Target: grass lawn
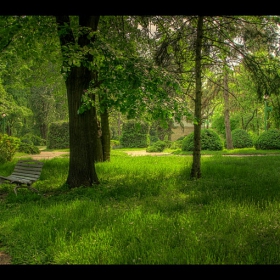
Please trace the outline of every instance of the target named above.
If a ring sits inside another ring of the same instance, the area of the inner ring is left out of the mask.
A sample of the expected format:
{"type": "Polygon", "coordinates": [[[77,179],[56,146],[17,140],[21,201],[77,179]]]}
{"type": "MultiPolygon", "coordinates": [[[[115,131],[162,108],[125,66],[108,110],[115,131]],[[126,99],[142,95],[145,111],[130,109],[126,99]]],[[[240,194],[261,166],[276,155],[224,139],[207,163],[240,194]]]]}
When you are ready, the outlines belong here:
{"type": "MultiPolygon", "coordinates": [[[[44,196],[33,193],[26,189],[19,189],[16,197],[13,191],[13,186],[6,184],[0,185],[0,248],[11,255],[13,264],[280,264],[280,256],[278,247],[280,242],[280,157],[271,155],[266,157],[225,157],[220,153],[210,153],[214,156],[201,158],[202,178],[198,180],[189,180],[192,158],[174,155],[156,157],[147,156],[135,157],[128,156],[123,150],[112,150],[111,162],[97,163],[96,168],[101,184],[87,188],[83,187],[69,190],[64,184],[67,175],[69,158],[57,158],[45,160],[41,179],[33,184],[44,196]]],[[[0,166],[0,174],[5,176],[12,172],[15,161],[0,166]]]]}

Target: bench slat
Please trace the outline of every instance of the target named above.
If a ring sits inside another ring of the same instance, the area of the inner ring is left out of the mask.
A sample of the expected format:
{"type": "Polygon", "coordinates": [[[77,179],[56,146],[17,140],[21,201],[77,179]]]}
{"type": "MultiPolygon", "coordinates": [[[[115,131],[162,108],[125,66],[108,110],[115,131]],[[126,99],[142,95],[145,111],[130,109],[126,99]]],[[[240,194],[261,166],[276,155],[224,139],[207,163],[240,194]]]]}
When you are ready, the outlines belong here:
{"type": "Polygon", "coordinates": [[[39,176],[40,176],[41,173],[31,173],[23,172],[25,173],[21,172],[15,172],[10,175],[13,175],[22,176],[27,175],[36,176],[34,177],[39,176]]]}
{"type": "Polygon", "coordinates": [[[12,183],[16,183],[17,185],[14,189],[14,190],[16,194],[16,189],[20,187],[25,187],[21,185],[24,184],[31,190],[39,192],[37,190],[31,187],[31,184],[38,180],[41,174],[43,165],[43,162],[38,161],[34,160],[21,160],[16,163],[16,164],[12,173],[12,174],[6,177],[4,176],[0,176],[2,179],[10,181],[12,183]]]}
{"type": "Polygon", "coordinates": [[[22,179],[34,181],[40,177],[23,176],[12,175],[14,174],[11,175],[6,178],[9,180],[15,180],[22,179]]]}
{"type": "Polygon", "coordinates": [[[41,171],[39,170],[29,170],[31,171],[27,170],[17,170],[12,173],[13,174],[18,174],[22,175],[26,174],[39,175],[41,174],[41,171]]]}

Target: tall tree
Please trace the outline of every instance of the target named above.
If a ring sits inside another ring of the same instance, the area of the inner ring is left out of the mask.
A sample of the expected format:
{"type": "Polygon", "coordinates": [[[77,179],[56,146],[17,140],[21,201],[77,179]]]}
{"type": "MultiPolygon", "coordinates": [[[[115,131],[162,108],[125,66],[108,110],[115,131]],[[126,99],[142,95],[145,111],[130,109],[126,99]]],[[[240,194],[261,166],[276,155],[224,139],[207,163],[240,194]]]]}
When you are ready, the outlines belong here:
{"type": "MultiPolygon", "coordinates": [[[[99,59],[95,64],[95,69],[98,73],[98,104],[102,135],[101,140],[102,146],[98,142],[98,147],[102,147],[103,160],[110,160],[110,141],[109,114],[111,109],[115,108],[119,110],[129,118],[142,117],[144,112],[148,112],[151,118],[171,118],[175,113],[180,114],[182,110],[184,102],[176,91],[176,85],[178,91],[178,83],[170,73],[167,73],[163,67],[156,66],[152,58],[152,54],[153,50],[149,38],[141,24],[145,25],[138,16],[110,16],[106,17],[101,17],[99,25],[99,34],[95,42],[96,46],[95,51],[99,59]]],[[[99,158],[102,159],[101,153],[99,151],[99,158]]]]}
{"type": "Polygon", "coordinates": [[[90,67],[94,59],[93,55],[88,51],[94,42],[99,20],[99,16],[78,16],[78,22],[79,28],[77,37],[71,27],[70,16],[56,16],[57,28],[60,41],[63,58],[63,65],[67,70],[66,83],[68,103],[69,123],[69,133],[70,149],[69,170],[66,182],[70,188],[82,186],[91,186],[99,183],[94,161],[96,153],[96,144],[98,136],[98,132],[96,108],[94,106],[90,106],[83,112],[79,114],[77,113],[81,105],[81,101],[86,90],[88,93],[87,97],[93,102],[95,101],[95,94],[91,93],[91,89],[95,87],[94,81],[96,81],[96,73],[90,67]],[[79,62],[76,64],[75,59],[75,55],[81,55],[81,51],[86,50],[79,62]]]}
{"type": "Polygon", "coordinates": [[[197,33],[195,59],[195,75],[196,87],[195,94],[196,92],[195,99],[195,112],[194,116],[195,120],[194,125],[194,141],[193,160],[190,177],[192,178],[201,178],[201,161],[200,163],[201,157],[201,126],[202,122],[201,111],[202,87],[201,69],[202,51],[203,29],[203,16],[198,16],[197,23],[197,33]]]}
{"type": "Polygon", "coordinates": [[[226,64],[225,62],[224,69],[224,78],[223,76],[224,82],[223,94],[224,102],[224,120],[225,124],[226,140],[226,145],[227,149],[234,149],[233,144],[231,132],[230,117],[230,107],[229,98],[228,79],[228,73],[226,69],[226,64]]]}
{"type": "MultiPolygon", "coordinates": [[[[209,76],[211,72],[218,76],[224,75],[223,67],[232,68],[243,60],[248,66],[247,68],[257,73],[259,65],[253,57],[251,52],[257,50],[263,45],[264,41],[268,43],[268,38],[275,40],[277,32],[268,17],[245,17],[235,16],[211,17],[205,16],[203,20],[203,36],[201,68],[202,71],[201,76],[204,84],[207,80],[211,80],[212,74],[209,76]],[[253,43],[258,36],[258,44],[253,43]],[[227,65],[223,64],[226,57],[227,65]]],[[[187,17],[177,16],[176,17],[160,18],[155,22],[160,28],[162,32],[159,38],[159,47],[157,53],[162,65],[165,65],[167,70],[181,74],[181,83],[187,91],[192,92],[195,85],[195,92],[197,97],[199,87],[197,71],[198,62],[197,57],[197,37],[194,41],[194,34],[198,34],[197,27],[193,22],[198,18],[194,16],[187,17]]],[[[199,178],[201,174],[198,166],[201,162],[197,159],[199,153],[195,150],[193,158],[193,169],[191,172],[191,177],[199,178]],[[193,171],[197,165],[196,172],[193,171]]],[[[198,131],[198,122],[197,117],[200,117],[197,111],[194,114],[194,122],[196,130],[198,131]]],[[[197,102],[197,98],[195,98],[195,108],[201,107],[197,102]]],[[[219,83],[220,88],[224,90],[224,83],[219,83]]],[[[196,149],[199,148],[199,143],[196,143],[196,149]]],[[[199,136],[194,140],[199,142],[199,136]]],[[[268,78],[265,85],[268,85],[268,78]]],[[[263,90],[264,86],[259,87],[263,90]]],[[[225,79],[218,79],[221,81],[225,79]]]]}

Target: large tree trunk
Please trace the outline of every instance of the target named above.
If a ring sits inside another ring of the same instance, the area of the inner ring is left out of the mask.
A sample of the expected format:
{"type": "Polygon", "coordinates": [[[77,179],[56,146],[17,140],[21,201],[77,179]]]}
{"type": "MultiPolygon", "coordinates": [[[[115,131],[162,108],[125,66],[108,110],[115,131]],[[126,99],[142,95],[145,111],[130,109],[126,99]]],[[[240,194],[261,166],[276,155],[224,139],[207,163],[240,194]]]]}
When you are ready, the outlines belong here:
{"type": "Polygon", "coordinates": [[[95,107],[93,107],[82,114],[76,114],[81,104],[81,98],[85,89],[89,88],[90,81],[93,79],[91,73],[86,67],[73,67],[71,73],[68,77],[66,83],[68,100],[69,114],[69,137],[70,151],[69,170],[66,183],[68,184],[70,188],[82,186],[90,186],[95,183],[99,183],[94,164],[96,142],[98,133],[96,111],[95,107]]]}
{"type": "Polygon", "coordinates": [[[196,48],[195,69],[196,87],[195,104],[195,108],[194,137],[194,141],[193,160],[191,172],[190,177],[193,178],[197,178],[197,179],[201,177],[201,126],[202,122],[201,113],[202,86],[201,77],[201,58],[202,60],[201,54],[202,48],[203,26],[203,16],[198,16],[197,33],[196,48]]]}
{"type": "MultiPolygon", "coordinates": [[[[72,66],[67,74],[66,83],[68,103],[69,119],[69,135],[70,153],[68,177],[66,182],[69,186],[71,188],[82,186],[92,186],[92,184],[98,184],[99,182],[94,163],[96,151],[96,145],[98,137],[97,117],[95,107],[93,107],[81,114],[76,113],[81,105],[81,99],[84,93],[84,90],[90,89],[90,84],[93,79],[95,74],[85,66],[76,67],[72,66]]],[[[70,28],[70,21],[69,16],[56,16],[56,20],[58,24],[59,38],[62,47],[76,43],[71,29],[69,28],[64,32],[60,32],[61,29],[65,28],[65,23],[70,28]]],[[[97,28],[99,16],[79,16],[79,22],[80,26],[89,27],[96,32],[97,28]]],[[[90,39],[87,38],[87,34],[84,34],[79,37],[78,42],[79,46],[82,47],[90,43],[90,39]]],[[[92,55],[88,55],[84,58],[85,62],[89,62],[93,60],[92,55]]],[[[66,53],[64,57],[64,65],[67,65],[68,58],[66,53]]],[[[90,97],[94,100],[96,96],[93,95],[90,97]]]]}
{"type": "Polygon", "coordinates": [[[226,139],[226,143],[227,149],[234,149],[233,145],[231,132],[230,117],[229,99],[228,82],[228,74],[226,70],[224,72],[224,88],[223,92],[224,100],[224,119],[225,125],[226,139]]]}

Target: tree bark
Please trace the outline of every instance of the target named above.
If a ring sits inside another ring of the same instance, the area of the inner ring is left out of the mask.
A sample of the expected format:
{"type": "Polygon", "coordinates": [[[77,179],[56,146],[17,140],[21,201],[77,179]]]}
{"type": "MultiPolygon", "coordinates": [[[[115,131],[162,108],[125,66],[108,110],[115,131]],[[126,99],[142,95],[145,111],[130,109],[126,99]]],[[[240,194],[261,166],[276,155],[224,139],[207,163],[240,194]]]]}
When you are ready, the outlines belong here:
{"type": "Polygon", "coordinates": [[[201,113],[202,88],[201,73],[201,62],[202,58],[201,54],[202,48],[203,26],[203,16],[198,16],[197,31],[196,47],[195,68],[196,89],[195,102],[195,113],[194,118],[195,116],[194,129],[194,141],[193,160],[191,172],[190,177],[194,179],[197,179],[201,177],[201,126],[202,122],[201,113]]]}
{"type": "Polygon", "coordinates": [[[223,92],[224,100],[224,119],[225,125],[226,139],[226,143],[227,149],[234,149],[233,145],[231,132],[230,117],[229,99],[228,82],[228,74],[226,70],[224,72],[224,88],[223,92]]]}
{"type": "Polygon", "coordinates": [[[104,161],[103,156],[102,137],[102,130],[101,125],[98,119],[97,121],[97,130],[98,130],[96,143],[95,147],[95,151],[94,160],[96,162],[102,162],[104,161]]]}
{"type": "Polygon", "coordinates": [[[110,152],[111,148],[110,141],[110,133],[109,118],[109,114],[107,108],[105,108],[103,112],[100,114],[101,118],[101,122],[102,134],[101,138],[103,151],[103,161],[110,161],[110,152]]]}
{"type": "Polygon", "coordinates": [[[121,114],[122,113],[118,112],[118,117],[117,121],[118,125],[118,132],[117,130],[118,136],[118,140],[120,140],[121,134],[122,133],[121,128],[122,121],[121,120],[121,114]]]}
{"type": "MultiPolygon", "coordinates": [[[[81,104],[81,99],[85,90],[89,89],[91,81],[94,79],[94,73],[82,64],[80,67],[72,66],[69,71],[66,80],[69,117],[69,137],[70,155],[68,176],[66,182],[70,188],[85,186],[91,186],[99,183],[98,177],[96,171],[94,162],[96,150],[96,145],[98,137],[97,116],[95,107],[93,106],[82,114],[78,114],[77,112],[81,104]]],[[[56,20],[58,25],[58,31],[61,47],[76,43],[70,27],[70,20],[69,16],[56,16],[56,20]],[[59,32],[64,26],[64,24],[68,25],[69,29],[65,32],[59,32]]],[[[79,22],[80,26],[89,27],[96,32],[97,28],[99,16],[79,16],[79,22]]],[[[78,38],[78,44],[82,47],[90,43],[90,39],[87,38],[87,33],[78,38]]],[[[93,57],[89,55],[83,59],[87,61],[92,61],[93,57]]],[[[64,64],[67,64],[67,56],[64,56],[64,64]]],[[[94,100],[96,96],[92,95],[91,98],[94,100]]]]}
{"type": "Polygon", "coordinates": [[[40,134],[42,139],[47,139],[47,132],[48,128],[46,123],[42,123],[41,125],[40,123],[40,134]]]}
{"type": "Polygon", "coordinates": [[[69,114],[69,135],[70,153],[68,177],[66,182],[70,188],[82,186],[90,186],[93,184],[99,183],[95,168],[94,160],[95,156],[95,149],[98,133],[96,111],[95,106],[82,114],[77,114],[78,109],[80,106],[81,98],[85,89],[89,88],[90,81],[93,79],[91,73],[86,67],[73,67],[66,83],[68,100],[69,114]]]}

